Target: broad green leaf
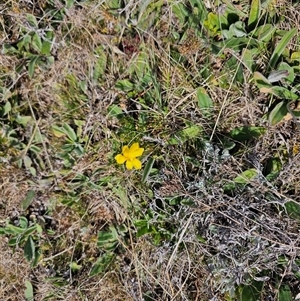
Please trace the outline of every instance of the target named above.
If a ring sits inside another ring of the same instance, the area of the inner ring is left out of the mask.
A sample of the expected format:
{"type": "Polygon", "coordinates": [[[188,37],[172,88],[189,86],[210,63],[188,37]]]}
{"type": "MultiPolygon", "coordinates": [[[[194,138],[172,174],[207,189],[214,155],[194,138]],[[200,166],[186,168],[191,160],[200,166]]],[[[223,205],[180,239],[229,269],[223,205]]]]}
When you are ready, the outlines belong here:
{"type": "Polygon", "coordinates": [[[28,122],[33,121],[32,117],[30,116],[23,116],[17,115],[16,122],[19,124],[26,126],[28,122]]]}
{"type": "Polygon", "coordinates": [[[300,52],[293,52],[291,55],[291,60],[300,60],[300,52]]]}
{"type": "Polygon", "coordinates": [[[72,127],[69,124],[65,123],[64,122],[63,129],[68,137],[72,142],[76,142],[77,140],[78,139],[76,134],[72,127]]]}
{"type": "Polygon", "coordinates": [[[300,204],[294,201],[289,201],[284,204],[287,213],[293,218],[300,220],[300,204]]]}
{"type": "Polygon", "coordinates": [[[25,287],[26,287],[25,291],[25,295],[26,301],[34,301],[34,298],[33,287],[30,281],[26,280],[25,283],[25,287]]]}
{"type": "Polygon", "coordinates": [[[9,55],[18,54],[19,52],[15,47],[9,44],[3,44],[2,48],[2,52],[5,56],[7,54],[9,55]]]}
{"type": "Polygon", "coordinates": [[[46,55],[50,55],[52,44],[52,40],[53,42],[54,35],[53,31],[48,31],[44,40],[42,43],[41,52],[41,54],[46,55]]]}
{"type": "Polygon", "coordinates": [[[252,168],[253,169],[249,169],[243,172],[234,179],[234,182],[240,184],[246,184],[255,177],[256,177],[258,173],[256,169],[252,168]]]}
{"type": "Polygon", "coordinates": [[[23,235],[26,236],[30,235],[31,234],[36,231],[37,225],[35,224],[31,226],[24,231],[23,235]]]}
{"type": "Polygon", "coordinates": [[[282,168],[282,164],[280,159],[275,157],[274,159],[273,157],[269,159],[268,160],[265,166],[264,171],[265,176],[266,174],[266,179],[269,181],[273,181],[279,174],[279,173],[282,168]]]}
{"type": "Polygon", "coordinates": [[[118,243],[118,234],[116,230],[113,226],[111,226],[108,231],[101,231],[98,233],[97,246],[109,251],[114,249],[118,243]]]}
{"type": "Polygon", "coordinates": [[[261,26],[260,26],[253,30],[250,34],[254,35],[253,36],[253,37],[262,42],[267,42],[271,40],[276,30],[276,27],[271,24],[265,24],[261,26]]]}
{"type": "Polygon", "coordinates": [[[147,162],[144,168],[142,179],[142,183],[145,183],[147,180],[152,168],[155,161],[152,157],[149,157],[147,162]]]}
{"type": "Polygon", "coordinates": [[[253,74],[253,78],[257,87],[259,88],[266,87],[272,87],[271,83],[270,83],[266,77],[259,72],[254,72],[253,74]]]}
{"type": "Polygon", "coordinates": [[[58,126],[54,125],[53,124],[52,128],[51,128],[54,135],[59,138],[65,136],[66,136],[65,130],[62,128],[58,126]]]}
{"type": "Polygon", "coordinates": [[[30,14],[26,14],[26,18],[30,25],[34,27],[38,28],[38,23],[34,15],[30,14]]]}
{"type": "Polygon", "coordinates": [[[293,37],[296,34],[297,30],[296,28],[293,28],[284,35],[281,40],[276,47],[270,59],[269,64],[269,70],[275,69],[277,63],[281,55],[285,49],[287,45],[293,37]]]}
{"type": "Polygon", "coordinates": [[[292,296],[292,293],[290,288],[289,285],[281,285],[279,289],[278,301],[290,301],[294,300],[292,296]]]}
{"type": "Polygon", "coordinates": [[[280,86],[274,86],[270,89],[270,93],[271,93],[280,98],[291,100],[298,100],[299,98],[300,97],[296,94],[292,92],[288,89],[280,86]]]}
{"type": "Polygon", "coordinates": [[[113,261],[115,257],[115,254],[111,252],[107,252],[99,258],[92,268],[89,274],[91,277],[105,272],[109,266],[113,261]]]}
{"type": "Polygon", "coordinates": [[[11,110],[12,107],[10,102],[8,101],[7,100],[3,108],[4,109],[3,112],[3,116],[7,115],[11,110]]]}
{"type": "Polygon", "coordinates": [[[30,236],[28,236],[27,240],[24,247],[24,254],[27,261],[30,261],[34,259],[35,257],[35,245],[32,237],[30,236]]]}
{"type": "Polygon", "coordinates": [[[19,219],[19,224],[22,229],[27,229],[28,225],[28,221],[26,217],[25,216],[21,216],[19,219]]]}
{"type": "Polygon", "coordinates": [[[230,37],[234,36],[235,37],[243,37],[247,35],[245,28],[245,23],[241,21],[237,21],[236,23],[230,25],[229,32],[230,37]]]}
{"type": "Polygon", "coordinates": [[[281,101],[275,106],[269,114],[269,116],[268,118],[271,125],[274,125],[281,121],[287,114],[288,112],[287,105],[285,101],[281,101]]]}
{"type": "Polygon", "coordinates": [[[213,107],[213,103],[211,99],[207,93],[206,92],[204,88],[201,87],[197,89],[196,96],[198,101],[198,105],[201,110],[202,110],[204,115],[209,115],[210,112],[213,107]]]}
{"type": "Polygon", "coordinates": [[[11,224],[7,224],[5,228],[5,232],[8,234],[16,235],[19,234],[23,234],[25,230],[26,229],[23,229],[19,227],[17,227],[11,224]]]}
{"type": "Polygon", "coordinates": [[[258,53],[258,49],[257,48],[247,49],[249,48],[244,48],[242,54],[242,60],[243,62],[250,72],[253,72],[254,70],[255,65],[254,56],[258,53]]]}
{"type": "Polygon", "coordinates": [[[295,75],[294,68],[290,66],[290,65],[285,62],[281,62],[279,65],[278,70],[286,71],[288,74],[286,78],[285,76],[285,80],[290,83],[294,82],[295,78],[295,75]]]}
{"type": "Polygon", "coordinates": [[[31,44],[34,49],[35,50],[39,53],[41,52],[42,48],[42,41],[40,37],[37,33],[34,33],[33,37],[32,35],[32,42],[31,44]]]}
{"type": "Polygon", "coordinates": [[[30,189],[27,193],[27,194],[25,198],[21,203],[21,206],[23,210],[26,210],[30,205],[34,199],[35,195],[35,191],[31,190],[30,189]]]}
{"type": "Polygon", "coordinates": [[[242,126],[244,127],[239,127],[232,130],[231,129],[230,135],[232,139],[242,142],[244,142],[251,139],[257,138],[263,135],[266,131],[267,130],[263,127],[249,126],[242,126]]]}
{"type": "Polygon", "coordinates": [[[259,20],[261,7],[260,6],[260,0],[252,0],[251,3],[250,11],[248,21],[248,25],[251,29],[255,27],[258,23],[259,20]]]}
{"type": "Polygon", "coordinates": [[[117,117],[123,114],[123,112],[121,108],[119,106],[115,105],[111,105],[108,110],[108,116],[117,117]]]}
{"type": "Polygon", "coordinates": [[[31,167],[33,162],[32,162],[31,158],[27,155],[26,154],[23,158],[24,166],[28,169],[31,167]]]}
{"type": "Polygon", "coordinates": [[[261,300],[262,290],[263,292],[263,286],[264,282],[262,281],[251,281],[253,282],[249,285],[246,285],[242,286],[242,290],[240,298],[240,301],[257,301],[261,300]]]}

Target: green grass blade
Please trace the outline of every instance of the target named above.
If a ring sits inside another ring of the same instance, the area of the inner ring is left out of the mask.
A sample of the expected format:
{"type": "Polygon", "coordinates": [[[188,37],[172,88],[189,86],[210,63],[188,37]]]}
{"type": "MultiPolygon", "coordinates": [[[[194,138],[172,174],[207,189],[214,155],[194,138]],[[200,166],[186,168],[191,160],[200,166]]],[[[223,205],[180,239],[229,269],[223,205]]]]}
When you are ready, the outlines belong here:
{"type": "Polygon", "coordinates": [[[153,166],[155,160],[154,160],[151,156],[148,160],[147,164],[145,166],[142,179],[142,181],[144,184],[147,180],[153,166]]]}

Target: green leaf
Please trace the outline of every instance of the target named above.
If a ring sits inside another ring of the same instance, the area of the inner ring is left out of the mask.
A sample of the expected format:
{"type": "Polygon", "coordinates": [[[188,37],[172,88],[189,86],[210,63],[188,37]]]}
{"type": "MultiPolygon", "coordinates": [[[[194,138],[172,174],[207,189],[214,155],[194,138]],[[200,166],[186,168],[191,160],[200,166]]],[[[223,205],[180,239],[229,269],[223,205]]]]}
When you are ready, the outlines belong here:
{"type": "Polygon", "coordinates": [[[32,55],[28,65],[28,70],[29,78],[31,79],[33,76],[35,68],[35,66],[40,57],[37,55],[32,55]]]}
{"type": "Polygon", "coordinates": [[[12,107],[10,102],[8,101],[7,100],[3,108],[4,109],[3,112],[3,116],[7,115],[11,110],[12,107]]]}
{"type": "Polygon", "coordinates": [[[5,232],[8,234],[12,234],[14,235],[19,234],[23,234],[25,230],[19,227],[17,227],[11,224],[7,224],[5,228],[5,232]]]}
{"type": "Polygon", "coordinates": [[[294,68],[290,66],[290,65],[285,62],[281,62],[279,65],[278,70],[279,72],[279,70],[286,71],[288,75],[284,78],[286,82],[293,83],[295,79],[295,75],[294,68]]]}
{"type": "Polygon", "coordinates": [[[26,217],[25,216],[21,216],[19,219],[19,223],[21,228],[23,229],[27,229],[28,225],[28,221],[26,217]]]}
{"type": "Polygon", "coordinates": [[[40,249],[36,249],[35,252],[34,258],[31,263],[31,266],[32,268],[37,266],[41,257],[42,253],[40,249]]]}
{"type": "Polygon", "coordinates": [[[269,70],[275,69],[277,63],[281,55],[285,49],[287,45],[293,37],[296,34],[297,30],[296,28],[293,28],[284,35],[281,40],[276,47],[271,57],[269,62],[269,66],[268,70],[271,71],[269,70]]]}
{"type": "Polygon", "coordinates": [[[30,116],[23,116],[17,115],[17,117],[15,121],[19,124],[26,126],[28,122],[33,121],[32,117],[30,116]]]}
{"type": "Polygon", "coordinates": [[[286,211],[290,217],[300,220],[300,206],[297,202],[293,201],[289,201],[284,204],[286,211]]]}
{"type": "Polygon", "coordinates": [[[27,193],[27,194],[24,200],[22,200],[21,205],[22,209],[25,210],[29,207],[33,200],[35,196],[35,191],[31,190],[30,189],[27,193]]]}
{"type": "Polygon", "coordinates": [[[51,51],[52,43],[54,36],[54,35],[53,31],[48,31],[46,35],[46,37],[44,41],[42,43],[41,50],[41,54],[46,55],[50,55],[51,51]]]}
{"type": "Polygon", "coordinates": [[[174,14],[178,19],[181,24],[181,25],[185,24],[185,23],[190,15],[190,13],[185,5],[181,2],[174,2],[171,7],[172,7],[172,11],[174,14]]]}
{"type": "Polygon", "coordinates": [[[278,301],[292,301],[293,299],[291,290],[289,286],[287,285],[281,285],[279,289],[278,301]]]}
{"type": "Polygon", "coordinates": [[[250,11],[248,20],[248,24],[249,28],[253,28],[258,24],[261,8],[260,0],[252,0],[251,3],[250,11]]]}
{"type": "Polygon", "coordinates": [[[264,282],[262,281],[252,281],[251,285],[246,285],[242,286],[242,289],[240,301],[258,301],[261,299],[263,287],[264,282]]]}
{"type": "Polygon", "coordinates": [[[115,228],[116,227],[111,226],[109,229],[109,231],[101,231],[98,233],[97,246],[105,249],[106,250],[113,250],[116,246],[118,243],[118,234],[115,228]]]}
{"type": "Polygon", "coordinates": [[[272,94],[278,97],[278,98],[285,99],[294,100],[298,100],[299,96],[288,89],[284,87],[280,86],[273,86],[271,87],[264,87],[260,88],[260,92],[270,94],[272,94]]]}
{"type": "Polygon", "coordinates": [[[111,105],[108,110],[108,116],[117,117],[118,117],[123,114],[123,112],[121,108],[119,106],[115,105],[111,105]]]}
{"type": "Polygon", "coordinates": [[[27,236],[31,234],[36,231],[36,227],[37,228],[36,224],[35,224],[31,226],[24,231],[23,235],[26,236],[27,236]]]}
{"type": "Polygon", "coordinates": [[[245,65],[248,69],[249,71],[253,72],[254,70],[255,65],[254,56],[258,53],[258,49],[257,48],[247,49],[249,48],[244,48],[242,54],[242,60],[245,65]]]}
{"type": "Polygon", "coordinates": [[[245,23],[241,21],[237,21],[236,23],[230,25],[229,30],[229,36],[232,37],[243,37],[247,35],[245,28],[245,23]]]}
{"type": "Polygon", "coordinates": [[[37,33],[34,33],[33,37],[32,35],[32,40],[31,44],[34,49],[35,50],[39,53],[41,52],[42,48],[42,41],[40,37],[37,33]]]}
{"type": "Polygon", "coordinates": [[[144,168],[142,179],[142,183],[145,183],[147,180],[152,168],[155,161],[152,157],[149,157],[149,158],[144,168]]]}
{"type": "Polygon", "coordinates": [[[243,172],[234,179],[234,182],[240,184],[248,184],[250,180],[257,176],[258,172],[257,173],[257,169],[251,168],[253,169],[249,169],[243,172]]]}
{"type": "Polygon", "coordinates": [[[264,169],[264,174],[265,174],[268,181],[272,181],[277,177],[279,173],[282,168],[282,164],[280,159],[275,157],[276,158],[272,157],[268,159],[264,169]]]}
{"type": "Polygon", "coordinates": [[[259,41],[263,42],[267,42],[271,40],[276,30],[276,27],[271,24],[265,24],[261,26],[260,26],[253,30],[250,34],[251,35],[259,41]]]}
{"type": "Polygon", "coordinates": [[[28,236],[28,238],[25,244],[24,249],[24,254],[27,261],[30,261],[34,259],[35,257],[35,245],[32,237],[30,236],[28,236]]]}
{"type": "Polygon", "coordinates": [[[267,130],[263,127],[249,126],[242,126],[244,127],[239,127],[234,129],[230,132],[230,136],[235,140],[242,142],[244,142],[251,139],[257,138],[263,135],[266,131],[267,130]]]}
{"type": "Polygon", "coordinates": [[[281,101],[275,106],[269,114],[268,118],[271,125],[274,125],[281,121],[287,114],[288,112],[287,105],[285,101],[281,101]]]}
{"type": "Polygon", "coordinates": [[[125,79],[123,80],[119,80],[115,85],[116,88],[121,90],[125,92],[128,92],[133,90],[134,88],[134,84],[130,81],[125,79]]]}
{"type": "Polygon", "coordinates": [[[263,88],[265,87],[269,88],[273,86],[271,84],[266,77],[259,72],[254,72],[253,74],[253,78],[257,87],[259,88],[263,88]]]}
{"type": "Polygon", "coordinates": [[[30,14],[26,14],[26,18],[30,25],[36,28],[38,28],[38,23],[34,15],[30,14]]]}
{"type": "Polygon", "coordinates": [[[109,266],[113,261],[115,257],[115,254],[111,252],[108,252],[101,256],[93,266],[89,274],[90,277],[103,273],[107,270],[109,266]]]}
{"type": "Polygon", "coordinates": [[[198,105],[201,110],[202,110],[204,115],[209,116],[213,107],[213,103],[211,99],[207,93],[206,92],[204,88],[201,87],[197,89],[196,96],[198,101],[198,105]]]}
{"type": "Polygon", "coordinates": [[[63,126],[63,129],[66,134],[68,137],[72,142],[76,142],[77,140],[77,136],[75,132],[71,126],[69,124],[65,123],[63,126]]]}
{"type": "Polygon", "coordinates": [[[30,281],[26,280],[25,283],[26,288],[25,291],[25,295],[26,301],[34,301],[34,298],[33,287],[30,281]]]}
{"type": "Polygon", "coordinates": [[[293,52],[291,55],[291,60],[300,60],[300,52],[293,52]]]}

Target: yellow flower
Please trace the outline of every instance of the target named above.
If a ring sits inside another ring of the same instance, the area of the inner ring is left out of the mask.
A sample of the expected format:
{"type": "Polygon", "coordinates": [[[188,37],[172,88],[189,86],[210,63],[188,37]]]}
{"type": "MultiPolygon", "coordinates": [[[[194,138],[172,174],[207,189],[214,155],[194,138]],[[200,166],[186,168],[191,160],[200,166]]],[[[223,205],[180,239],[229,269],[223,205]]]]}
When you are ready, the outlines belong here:
{"type": "Polygon", "coordinates": [[[141,169],[142,165],[141,161],[138,159],[136,158],[139,157],[143,154],[144,150],[144,148],[140,148],[139,145],[139,143],[135,143],[129,148],[128,146],[124,146],[122,149],[122,154],[118,154],[118,155],[114,157],[118,164],[122,164],[126,162],[126,167],[129,171],[130,170],[133,168],[137,169],[141,169]]]}

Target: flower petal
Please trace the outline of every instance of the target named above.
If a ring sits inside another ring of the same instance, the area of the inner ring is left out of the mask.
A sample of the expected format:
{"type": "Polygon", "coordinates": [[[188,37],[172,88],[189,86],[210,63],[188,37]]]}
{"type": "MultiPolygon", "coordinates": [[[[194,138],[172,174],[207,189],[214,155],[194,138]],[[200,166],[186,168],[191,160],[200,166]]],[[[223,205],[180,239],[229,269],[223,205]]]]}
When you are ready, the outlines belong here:
{"type": "Polygon", "coordinates": [[[137,150],[138,148],[139,150],[139,143],[133,143],[130,148],[130,150],[129,148],[130,152],[133,152],[137,150]]]}
{"type": "Polygon", "coordinates": [[[133,158],[131,159],[138,157],[142,155],[144,151],[144,148],[139,148],[137,149],[129,154],[130,158],[133,158]]]}
{"type": "Polygon", "coordinates": [[[133,162],[129,160],[127,160],[126,163],[126,167],[129,171],[130,170],[133,168],[133,162]]]}
{"type": "Polygon", "coordinates": [[[124,146],[122,149],[122,154],[126,157],[128,157],[130,150],[128,146],[124,146]]]}
{"type": "Polygon", "coordinates": [[[130,162],[132,162],[134,168],[139,170],[140,168],[141,170],[142,165],[141,161],[137,159],[134,159],[130,162]]]}
{"type": "Polygon", "coordinates": [[[125,157],[121,154],[119,154],[115,156],[115,160],[116,160],[118,164],[122,164],[127,160],[126,157],[125,157]]]}

